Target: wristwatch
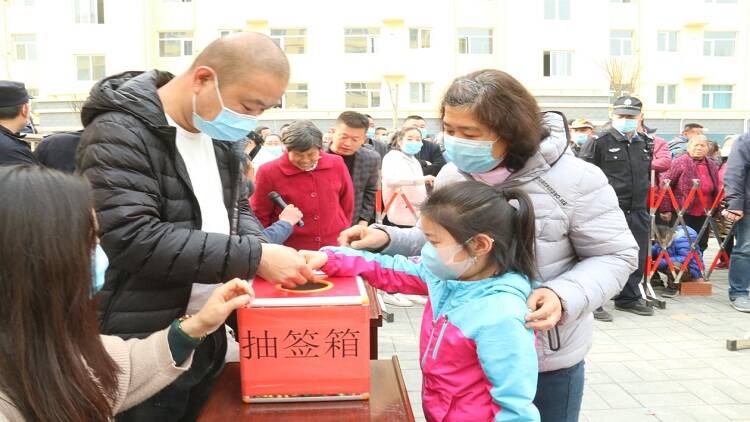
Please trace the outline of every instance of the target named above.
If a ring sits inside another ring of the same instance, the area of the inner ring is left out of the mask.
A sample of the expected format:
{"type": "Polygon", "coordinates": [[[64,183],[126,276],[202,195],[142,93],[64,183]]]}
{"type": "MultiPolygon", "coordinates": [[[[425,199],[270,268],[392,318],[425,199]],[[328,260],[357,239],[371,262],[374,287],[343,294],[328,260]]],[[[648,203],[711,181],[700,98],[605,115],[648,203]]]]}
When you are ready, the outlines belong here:
{"type": "Polygon", "coordinates": [[[206,337],[206,335],[204,335],[198,338],[191,336],[183,331],[181,327],[182,322],[192,317],[194,315],[191,315],[187,314],[177,319],[175,327],[179,333],[186,337],[187,339],[192,341],[198,343],[202,342],[206,337]]]}

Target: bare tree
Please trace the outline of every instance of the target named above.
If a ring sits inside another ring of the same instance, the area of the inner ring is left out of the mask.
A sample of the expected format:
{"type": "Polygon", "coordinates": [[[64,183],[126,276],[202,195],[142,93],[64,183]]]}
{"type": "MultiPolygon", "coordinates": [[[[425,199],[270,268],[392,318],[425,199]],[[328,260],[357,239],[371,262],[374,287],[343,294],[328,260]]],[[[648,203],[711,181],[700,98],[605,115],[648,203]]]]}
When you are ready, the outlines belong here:
{"type": "Polygon", "coordinates": [[[392,109],[392,127],[395,128],[398,126],[399,100],[398,102],[399,92],[399,84],[397,80],[390,80],[386,76],[385,80],[389,91],[389,95],[392,109]]]}
{"type": "Polygon", "coordinates": [[[639,60],[635,59],[630,60],[626,60],[619,57],[610,57],[603,63],[603,69],[607,76],[610,83],[610,89],[614,98],[617,98],[624,95],[636,95],[638,92],[640,79],[641,67],[639,60]]]}

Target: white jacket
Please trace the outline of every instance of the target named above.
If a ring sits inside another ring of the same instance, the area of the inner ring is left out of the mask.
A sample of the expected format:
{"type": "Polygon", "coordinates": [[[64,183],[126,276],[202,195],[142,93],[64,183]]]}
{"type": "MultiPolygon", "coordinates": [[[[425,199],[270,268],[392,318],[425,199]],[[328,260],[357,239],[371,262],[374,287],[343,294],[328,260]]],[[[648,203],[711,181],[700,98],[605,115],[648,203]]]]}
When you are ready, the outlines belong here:
{"type": "MultiPolygon", "coordinates": [[[[614,191],[599,168],[575,157],[567,148],[567,139],[562,115],[555,113],[546,113],[545,122],[552,134],[543,141],[538,152],[530,158],[522,169],[512,174],[500,187],[519,187],[529,195],[533,204],[536,218],[536,258],[542,285],[552,290],[562,299],[563,315],[555,330],[538,333],[537,349],[540,373],[570,367],[582,361],[591,346],[593,334],[593,311],[619,293],[633,270],[637,267],[638,247],[628,227],[614,191]]],[[[392,242],[382,251],[387,254],[418,255],[425,241],[424,236],[418,228],[407,229],[379,226],[389,233],[392,242]]],[[[467,179],[451,162],[440,171],[436,181],[436,188],[467,179]]]]}
{"type": "Polygon", "coordinates": [[[416,224],[419,208],[426,198],[425,178],[420,163],[414,156],[410,156],[398,150],[391,150],[384,156],[382,166],[382,188],[384,205],[387,206],[395,193],[397,197],[386,211],[388,219],[391,223],[404,226],[412,226],[416,224]],[[400,193],[404,194],[411,205],[414,211],[410,210],[400,193]]]}

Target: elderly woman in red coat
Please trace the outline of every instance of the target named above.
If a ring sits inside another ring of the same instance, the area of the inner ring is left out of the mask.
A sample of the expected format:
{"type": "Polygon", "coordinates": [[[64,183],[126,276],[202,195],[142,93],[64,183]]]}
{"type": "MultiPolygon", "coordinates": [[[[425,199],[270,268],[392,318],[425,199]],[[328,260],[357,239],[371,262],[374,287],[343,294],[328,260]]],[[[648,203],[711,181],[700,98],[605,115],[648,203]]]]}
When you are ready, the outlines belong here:
{"type": "MultiPolygon", "coordinates": [[[[662,179],[670,179],[672,188],[679,205],[683,206],[685,201],[693,187],[693,180],[697,178],[700,182],[699,188],[708,208],[711,206],[720,188],[720,180],[718,174],[718,167],[715,161],[708,156],[708,139],[703,135],[696,135],[688,139],[687,153],[673,160],[670,170],[662,175],[662,179]]],[[[685,222],[699,234],[706,219],[706,213],[696,192],[684,215],[685,222]]],[[[668,221],[673,209],[670,201],[666,197],[660,208],[662,219],[668,221]]],[[[708,229],[699,240],[700,251],[705,251],[708,241],[708,229]]]]}
{"type": "Polygon", "coordinates": [[[342,157],[326,153],[322,149],[322,133],[312,122],[301,120],[293,123],[284,131],[282,141],[286,149],[285,153],[275,160],[265,164],[256,171],[256,191],[251,200],[252,209],[264,227],[276,221],[282,210],[269,199],[268,194],[273,191],[277,192],[286,203],[295,205],[302,213],[304,226],[295,226],[292,234],[283,244],[296,249],[317,250],[322,247],[338,245],[337,240],[339,233],[349,227],[353,210],[354,198],[352,182],[342,157]]]}

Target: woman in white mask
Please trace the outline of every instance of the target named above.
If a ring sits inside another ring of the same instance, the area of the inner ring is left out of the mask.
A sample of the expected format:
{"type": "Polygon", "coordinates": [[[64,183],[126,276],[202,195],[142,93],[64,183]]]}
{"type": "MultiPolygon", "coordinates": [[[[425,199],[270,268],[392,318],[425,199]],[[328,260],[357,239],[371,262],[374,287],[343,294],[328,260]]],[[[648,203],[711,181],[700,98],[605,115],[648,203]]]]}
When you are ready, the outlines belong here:
{"type": "MultiPolygon", "coordinates": [[[[537,349],[540,371],[535,403],[540,412],[542,421],[557,422],[577,421],[583,395],[584,358],[592,343],[593,327],[592,311],[618,293],[636,266],[637,246],[629,230],[613,190],[600,170],[577,159],[568,151],[568,132],[564,116],[555,112],[541,113],[535,99],[523,85],[510,75],[499,70],[485,69],[455,79],[444,96],[440,109],[444,132],[445,155],[448,161],[437,177],[435,188],[470,179],[503,188],[518,187],[529,195],[533,204],[536,220],[536,263],[542,283],[528,299],[527,327],[537,330],[537,349]]],[[[354,227],[342,232],[339,241],[342,245],[379,251],[386,254],[417,255],[426,240],[419,228],[405,229],[378,225],[369,227],[354,227]]]]}
{"type": "MultiPolygon", "coordinates": [[[[391,149],[383,158],[382,169],[382,189],[384,206],[387,206],[385,224],[400,227],[412,227],[416,224],[420,207],[427,197],[426,185],[433,185],[436,176],[429,175],[425,176],[419,161],[414,157],[422,148],[423,130],[415,126],[407,126],[396,133],[390,145],[391,149]]],[[[409,307],[415,303],[422,304],[426,303],[426,297],[415,295],[404,295],[400,293],[390,294],[384,293],[384,301],[392,306],[409,307]]]]}
{"type": "Polygon", "coordinates": [[[281,138],[276,134],[268,134],[265,139],[262,146],[257,154],[253,159],[253,166],[257,169],[262,165],[268,162],[278,159],[285,151],[281,138]]]}
{"type": "Polygon", "coordinates": [[[390,207],[386,210],[387,224],[399,227],[413,227],[417,222],[419,206],[423,203],[427,195],[425,185],[431,185],[436,177],[429,175],[425,177],[419,162],[415,157],[422,147],[422,133],[419,128],[412,126],[404,128],[395,135],[391,143],[391,150],[384,157],[382,167],[382,180],[383,200],[385,204],[391,203],[390,207]],[[401,195],[405,195],[406,201],[401,195]]]}

